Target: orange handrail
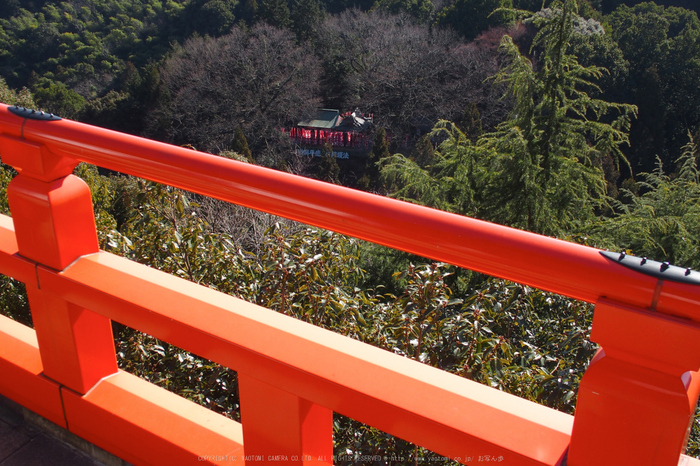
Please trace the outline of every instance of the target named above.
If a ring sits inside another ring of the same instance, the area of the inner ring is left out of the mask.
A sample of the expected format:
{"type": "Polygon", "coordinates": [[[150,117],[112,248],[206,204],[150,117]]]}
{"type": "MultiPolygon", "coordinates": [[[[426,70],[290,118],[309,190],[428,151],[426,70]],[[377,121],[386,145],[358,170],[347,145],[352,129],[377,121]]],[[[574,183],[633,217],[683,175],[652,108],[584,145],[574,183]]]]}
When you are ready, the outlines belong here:
{"type": "MultiPolygon", "coordinates": [[[[619,265],[592,248],[497,225],[66,120],[40,121],[21,117],[0,104],[0,155],[20,172],[8,190],[15,228],[0,217],[0,271],[26,282],[36,330],[36,345],[12,324],[0,318],[0,341],[21,343],[25,356],[19,363],[0,351],[0,367],[34,390],[56,390],[61,408],[37,406],[47,417],[134,462],[158,463],[163,457],[128,444],[131,435],[147,435],[180,462],[198,449],[189,438],[153,419],[186,421],[180,410],[194,409],[172,400],[172,409],[158,412],[154,397],[167,397],[117,371],[109,319],[114,319],[240,371],[243,425],[229,424],[214,433],[203,426],[219,422],[198,411],[190,416],[211,444],[241,456],[243,447],[249,461],[275,462],[267,452],[297,452],[297,464],[330,463],[331,411],[344,413],[462,461],[475,461],[464,448],[485,449],[517,464],[560,464],[568,446],[568,464],[675,464],[700,391],[700,381],[695,372],[700,366],[700,286],[645,275],[619,265]],[[591,339],[603,345],[582,381],[573,430],[567,416],[274,313],[98,251],[89,191],[71,172],[79,160],[137,176],[576,298],[597,304],[591,339]],[[132,402],[149,415],[140,415],[127,408],[132,402]],[[37,370],[37,350],[44,370],[37,370]],[[205,317],[191,312],[193,308],[202,309],[205,317]]],[[[9,381],[0,381],[0,390],[34,404],[9,381]]]]}
{"type": "MultiPolygon", "coordinates": [[[[593,303],[602,296],[648,308],[658,280],[615,266],[599,254],[597,249],[579,245],[355,190],[149,140],[67,120],[47,122],[20,119],[0,105],[0,125],[5,133],[39,144],[45,144],[56,154],[124,173],[171,185],[176,187],[405,251],[593,303]]],[[[664,291],[664,299],[660,301],[657,310],[680,313],[700,322],[700,287],[681,285],[664,291]]]]}

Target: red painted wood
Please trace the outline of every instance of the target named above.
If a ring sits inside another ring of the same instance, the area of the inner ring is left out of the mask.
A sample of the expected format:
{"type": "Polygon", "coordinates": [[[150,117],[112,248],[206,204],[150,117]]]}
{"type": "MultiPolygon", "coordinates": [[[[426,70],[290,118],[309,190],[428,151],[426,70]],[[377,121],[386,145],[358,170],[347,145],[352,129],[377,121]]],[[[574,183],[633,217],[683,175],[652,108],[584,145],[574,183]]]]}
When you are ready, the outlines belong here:
{"type": "MultiPolygon", "coordinates": [[[[13,156],[4,158],[14,164],[20,174],[11,181],[7,190],[8,200],[13,219],[19,256],[60,271],[80,256],[98,251],[98,243],[90,191],[86,183],[79,178],[65,173],[71,170],[75,163],[61,159],[42,146],[16,139],[12,144],[13,156]]],[[[80,393],[85,393],[102,377],[116,372],[117,366],[110,320],[104,317],[42,292],[34,278],[27,282],[27,293],[40,350],[45,376],[80,393]]]]}
{"type": "MultiPolygon", "coordinates": [[[[118,171],[142,177],[363,239],[590,302],[595,302],[602,296],[647,308],[652,301],[656,280],[614,264],[600,255],[596,249],[501,226],[285,173],[66,120],[47,122],[27,120],[23,128],[24,137],[31,142],[48,145],[53,153],[118,171]]],[[[683,293],[675,308],[667,308],[659,304],[658,310],[672,313],[689,312],[700,322],[700,290],[687,285],[672,293],[683,293]]],[[[15,125],[18,117],[0,105],[0,125],[15,125]]]]}
{"type": "Polygon", "coordinates": [[[82,307],[99,310],[104,315],[268,384],[290,394],[366,423],[447,456],[466,458],[470,451],[505,457],[515,465],[557,465],[567,448],[573,420],[570,416],[343,336],[108,253],[99,253],[80,259],[62,273],[39,267],[38,276],[43,290],[82,307]]]}
{"type": "Polygon", "coordinates": [[[135,465],[196,465],[217,464],[222,465],[245,464],[241,428],[240,424],[127,373],[120,372],[101,381],[88,394],[81,396],[64,388],[62,393],[69,427],[72,432],[135,465]]]}
{"type": "MultiPolygon", "coordinates": [[[[44,375],[62,383],[68,427],[141,463],[192,461],[202,450],[181,448],[187,425],[174,405],[158,411],[156,399],[142,394],[152,389],[121,374],[99,380],[116,372],[110,317],[241,372],[244,432],[257,456],[268,446],[281,453],[329,452],[329,412],[337,411],[467,464],[482,453],[519,465],[560,464],[571,441],[568,465],[677,464],[700,388],[696,372],[700,363],[697,333],[700,320],[700,286],[665,282],[629,270],[600,255],[595,249],[185,149],[68,121],[37,121],[20,119],[0,104],[0,152],[21,173],[8,188],[17,242],[7,221],[0,218],[0,270],[27,282],[44,374],[37,374],[36,362],[14,362],[18,356],[0,353],[0,369],[6,367],[21,387],[46,386],[44,375]],[[89,190],[69,172],[79,160],[171,185],[597,304],[592,338],[604,347],[583,379],[575,421],[568,416],[202,287],[104,253],[98,253],[89,190]],[[143,446],[128,443],[139,434],[159,445],[158,456],[148,456],[143,446]],[[274,413],[282,413],[280,427],[264,428],[274,413]]],[[[0,336],[12,347],[27,347],[0,327],[0,336]]]]}
{"type": "Polygon", "coordinates": [[[60,394],[60,385],[42,376],[43,369],[35,332],[29,328],[4,316],[0,315],[0,393],[58,425],[65,428],[66,426],[60,394]]]}

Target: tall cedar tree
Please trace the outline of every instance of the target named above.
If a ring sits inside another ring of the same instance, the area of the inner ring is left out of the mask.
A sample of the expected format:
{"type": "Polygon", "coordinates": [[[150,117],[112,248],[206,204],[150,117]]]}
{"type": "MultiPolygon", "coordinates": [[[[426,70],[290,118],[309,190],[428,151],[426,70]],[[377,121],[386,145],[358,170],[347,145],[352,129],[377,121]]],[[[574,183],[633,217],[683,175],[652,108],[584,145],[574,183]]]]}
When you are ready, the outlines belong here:
{"type": "Polygon", "coordinates": [[[242,156],[250,162],[252,163],[254,162],[251,151],[248,146],[247,140],[243,131],[240,126],[235,130],[234,138],[232,144],[232,150],[242,156]]]}
{"type": "Polygon", "coordinates": [[[594,218],[596,208],[606,202],[605,181],[600,165],[602,156],[611,156],[624,161],[619,145],[627,142],[628,117],[636,111],[634,106],[609,103],[589,96],[583,89],[598,89],[590,80],[599,77],[604,70],[595,66],[583,67],[569,50],[577,8],[576,0],[554,2],[550,17],[534,16],[533,20],[540,29],[532,45],[540,55],[538,70],[518,49],[509,36],[504,36],[500,48],[507,58],[506,64],[492,81],[504,85],[514,106],[509,118],[475,144],[454,125],[444,122],[435,127],[434,135],[443,137],[436,163],[425,169],[399,155],[386,159],[382,170],[383,180],[393,188],[394,195],[440,208],[550,235],[566,235],[594,218]],[[609,113],[612,124],[599,121],[609,113]]]}
{"type": "Polygon", "coordinates": [[[286,29],[291,25],[290,12],[286,0],[261,0],[259,4],[258,13],[260,19],[272,26],[282,29],[286,29]]]}
{"type": "Polygon", "coordinates": [[[387,139],[386,130],[383,128],[379,128],[375,134],[372,150],[369,152],[368,157],[366,174],[369,180],[369,189],[379,189],[380,185],[379,178],[379,163],[384,159],[391,156],[387,139]]]}
{"type": "Polygon", "coordinates": [[[320,180],[336,184],[340,184],[339,178],[340,174],[340,167],[338,164],[337,160],[333,155],[333,148],[329,143],[325,143],[322,148],[321,155],[318,165],[318,172],[317,176],[320,180]]]}
{"type": "Polygon", "coordinates": [[[594,235],[602,239],[612,240],[609,247],[627,250],[638,256],[648,257],[685,267],[700,268],[700,172],[697,165],[698,146],[694,141],[692,135],[688,134],[689,142],[684,146],[682,154],[676,161],[677,171],[671,176],[664,171],[660,158],[657,158],[657,167],[654,172],[642,174],[643,180],[637,183],[636,192],[631,189],[622,189],[622,202],[615,202],[617,215],[609,219],[602,219],[594,231],[594,235]]]}
{"type": "Polygon", "coordinates": [[[320,24],[323,20],[325,14],[319,0],[293,0],[291,6],[290,12],[291,28],[296,35],[299,42],[304,42],[313,38],[320,24]]]}
{"type": "Polygon", "coordinates": [[[619,146],[628,142],[629,116],[636,113],[636,106],[611,103],[588,96],[585,90],[600,90],[592,81],[599,78],[605,69],[595,66],[583,67],[569,50],[578,8],[576,0],[565,0],[552,3],[552,17],[533,16],[533,21],[540,29],[533,42],[532,50],[541,50],[539,69],[535,70],[531,62],[521,54],[509,36],[504,36],[500,47],[508,58],[508,64],[495,76],[494,81],[506,86],[514,104],[510,118],[497,127],[497,131],[485,138],[483,145],[501,155],[491,189],[495,202],[490,206],[495,215],[494,220],[541,233],[559,235],[579,228],[582,222],[591,221],[597,208],[606,201],[605,182],[600,165],[603,156],[609,156],[626,163],[619,146]],[[611,124],[600,121],[604,116],[610,115],[611,124]]]}

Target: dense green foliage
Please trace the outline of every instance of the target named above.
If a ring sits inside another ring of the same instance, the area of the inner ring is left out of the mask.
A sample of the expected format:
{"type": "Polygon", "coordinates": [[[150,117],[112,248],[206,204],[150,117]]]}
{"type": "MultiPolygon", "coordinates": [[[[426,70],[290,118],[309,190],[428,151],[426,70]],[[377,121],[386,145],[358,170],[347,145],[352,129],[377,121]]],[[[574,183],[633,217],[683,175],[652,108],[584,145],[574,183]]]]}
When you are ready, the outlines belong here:
{"type": "Polygon", "coordinates": [[[700,269],[700,248],[698,242],[700,238],[700,173],[697,166],[698,148],[691,138],[678,162],[679,170],[672,177],[665,173],[660,161],[655,172],[644,174],[644,180],[629,188],[623,190],[622,201],[617,201],[616,206],[621,214],[615,217],[602,220],[597,230],[622,248],[634,251],[638,256],[662,257],[672,263],[700,269]]]}
{"type": "Polygon", "coordinates": [[[108,1],[96,2],[47,2],[38,11],[30,11],[20,8],[0,21],[2,29],[1,41],[2,59],[1,74],[14,86],[36,81],[40,86],[42,79],[60,82],[80,92],[85,97],[92,97],[121,71],[126,60],[142,65],[151,59],[163,55],[169,48],[170,42],[182,34],[183,2],[169,1],[108,1]]]}
{"type": "MultiPolygon", "coordinates": [[[[608,13],[621,6],[634,6],[640,3],[644,3],[648,0],[596,0],[597,6],[603,13],[608,13]]],[[[694,11],[700,14],[700,5],[694,0],[659,0],[654,3],[659,5],[666,6],[679,7],[694,11]]]]}
{"type": "Polygon", "coordinates": [[[629,65],[629,77],[621,84],[625,87],[612,92],[619,98],[637,103],[639,110],[639,117],[632,125],[630,136],[634,143],[630,146],[629,157],[636,170],[653,171],[656,156],[660,157],[665,166],[671,166],[687,141],[687,131],[697,132],[700,121],[700,96],[697,91],[700,87],[700,21],[694,12],[677,8],[664,8],[651,3],[642,3],[632,8],[620,7],[607,17],[612,29],[612,38],[616,41],[629,65]]]}
{"type": "MultiPolygon", "coordinates": [[[[700,21],[693,10],[634,1],[516,0],[389,0],[350,2],[323,0],[73,0],[61,2],[3,2],[0,18],[0,98],[2,102],[46,109],[67,117],[207,151],[238,160],[270,166],[528,230],[700,269],[700,180],[697,141],[700,136],[700,21]],[[368,158],[348,162],[335,159],[328,144],[317,161],[302,159],[280,128],[310,115],[316,106],[361,110],[375,114],[376,129],[368,158]],[[408,134],[409,146],[398,148],[398,135],[408,134]]],[[[588,340],[592,313],[591,306],[537,290],[473,273],[152,183],[116,174],[102,175],[93,167],[81,165],[75,170],[91,187],[101,248],[401,355],[567,412],[574,411],[578,382],[596,347],[588,340]]],[[[121,367],[231,417],[240,418],[236,372],[116,323],[115,342],[121,367]]],[[[431,453],[339,415],[334,421],[337,452],[433,457],[431,453]]],[[[28,324],[32,323],[22,285],[5,277],[0,283],[0,307],[4,314],[28,324]]],[[[0,175],[3,194],[15,171],[3,165],[0,175]]],[[[700,433],[693,431],[688,452],[700,454],[700,433]]],[[[0,212],[9,213],[5,196],[0,196],[0,212]]]]}

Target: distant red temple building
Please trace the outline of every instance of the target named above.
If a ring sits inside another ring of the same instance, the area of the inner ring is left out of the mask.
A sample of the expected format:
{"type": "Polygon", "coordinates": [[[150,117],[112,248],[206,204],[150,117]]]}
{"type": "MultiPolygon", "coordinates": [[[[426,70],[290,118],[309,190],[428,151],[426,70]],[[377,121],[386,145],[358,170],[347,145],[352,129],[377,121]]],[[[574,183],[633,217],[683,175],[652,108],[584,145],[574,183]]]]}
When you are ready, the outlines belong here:
{"type": "Polygon", "coordinates": [[[339,110],[327,109],[320,109],[314,119],[303,121],[291,128],[281,130],[289,133],[290,138],[300,146],[297,150],[300,155],[321,156],[322,152],[321,148],[327,143],[331,145],[333,150],[332,155],[337,158],[366,157],[372,146],[372,140],[371,131],[374,126],[372,114],[362,114],[358,108],[354,111],[341,114],[339,110]]]}

